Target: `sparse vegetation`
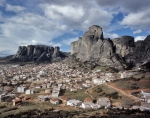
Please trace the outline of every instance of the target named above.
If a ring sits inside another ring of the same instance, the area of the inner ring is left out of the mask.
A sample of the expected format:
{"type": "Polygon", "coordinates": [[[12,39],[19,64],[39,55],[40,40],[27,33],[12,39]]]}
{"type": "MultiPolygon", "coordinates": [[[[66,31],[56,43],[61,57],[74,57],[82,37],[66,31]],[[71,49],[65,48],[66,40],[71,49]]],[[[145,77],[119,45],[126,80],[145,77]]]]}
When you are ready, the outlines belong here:
{"type": "Polygon", "coordinates": [[[119,92],[111,88],[110,88],[107,86],[103,84],[103,85],[96,86],[96,87],[92,89],[94,90],[89,91],[92,96],[97,99],[97,98],[102,97],[107,97],[113,102],[111,103],[119,102],[122,106],[127,107],[131,107],[129,106],[133,104],[133,100],[128,97],[127,97],[124,95],[123,95],[119,92]],[[102,91],[100,93],[96,91],[101,89],[102,91]]]}
{"type": "Polygon", "coordinates": [[[81,110],[75,111],[77,110],[70,111],[66,111],[62,110],[58,111],[53,109],[52,107],[51,109],[47,109],[43,110],[42,111],[37,109],[27,110],[23,112],[16,113],[12,113],[5,116],[2,118],[9,118],[13,117],[20,118],[26,118],[28,117],[35,118],[39,117],[37,118],[82,118],[80,117],[85,118],[85,117],[88,118],[138,118],[136,117],[141,118],[149,118],[150,116],[150,112],[146,111],[142,112],[139,110],[126,110],[124,109],[120,110],[116,109],[102,110],[101,109],[95,110],[81,110]]]}
{"type": "Polygon", "coordinates": [[[122,79],[124,80],[119,80],[113,81],[113,84],[120,88],[124,90],[139,89],[139,88],[142,89],[146,88],[150,88],[149,84],[150,82],[150,80],[146,79],[143,79],[136,81],[138,79],[122,79]]]}
{"type": "Polygon", "coordinates": [[[71,90],[66,90],[65,95],[66,96],[70,98],[71,99],[77,99],[83,101],[85,101],[83,100],[87,97],[91,97],[85,93],[85,90],[87,89],[83,89],[73,92],[69,91],[71,90]]]}

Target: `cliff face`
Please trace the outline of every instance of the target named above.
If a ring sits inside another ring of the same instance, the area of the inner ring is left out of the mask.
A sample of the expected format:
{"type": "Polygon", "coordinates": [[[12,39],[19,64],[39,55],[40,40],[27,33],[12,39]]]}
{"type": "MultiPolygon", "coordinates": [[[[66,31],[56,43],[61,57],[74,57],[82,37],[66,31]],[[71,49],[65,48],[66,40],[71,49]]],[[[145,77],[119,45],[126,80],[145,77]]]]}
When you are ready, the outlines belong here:
{"type": "Polygon", "coordinates": [[[124,36],[117,38],[113,39],[113,43],[115,48],[115,53],[121,55],[123,57],[124,57],[128,54],[132,52],[133,52],[135,45],[134,41],[134,37],[130,36],[124,36]]]}
{"type": "Polygon", "coordinates": [[[37,62],[46,61],[54,62],[55,61],[59,61],[63,59],[68,56],[66,53],[60,51],[59,48],[60,47],[52,47],[41,45],[28,45],[27,47],[25,46],[19,46],[16,56],[15,54],[11,60],[12,61],[33,61],[37,62]]]}
{"type": "Polygon", "coordinates": [[[125,60],[128,62],[133,62],[134,65],[140,65],[150,60],[150,35],[148,36],[144,39],[145,40],[135,42],[135,45],[132,52],[130,52],[127,56],[126,54],[125,60]]]}
{"type": "Polygon", "coordinates": [[[109,38],[105,39],[103,37],[103,32],[101,27],[94,25],[95,26],[91,26],[88,31],[84,33],[85,34],[76,41],[71,43],[71,54],[76,54],[76,58],[79,58],[80,61],[92,61],[105,66],[110,66],[114,67],[118,69],[122,69],[130,65],[131,63],[135,65],[135,63],[148,59],[148,58],[150,54],[150,48],[149,50],[150,44],[150,36],[149,36],[143,41],[134,42],[134,37],[130,36],[124,36],[111,40],[109,38]]]}

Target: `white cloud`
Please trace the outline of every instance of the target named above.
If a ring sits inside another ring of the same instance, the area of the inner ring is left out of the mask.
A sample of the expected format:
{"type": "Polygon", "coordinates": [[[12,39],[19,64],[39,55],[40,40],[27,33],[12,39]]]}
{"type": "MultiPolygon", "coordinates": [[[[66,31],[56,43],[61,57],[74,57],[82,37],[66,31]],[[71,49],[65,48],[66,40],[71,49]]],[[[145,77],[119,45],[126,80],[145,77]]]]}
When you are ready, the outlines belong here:
{"type": "Polygon", "coordinates": [[[40,4],[41,8],[43,9],[45,14],[50,20],[54,20],[58,22],[66,24],[69,27],[73,29],[84,30],[84,31],[88,29],[89,26],[94,25],[94,24],[99,25],[104,28],[108,28],[108,26],[113,17],[111,13],[107,12],[107,11],[95,6],[96,7],[91,6],[87,9],[82,6],[75,6],[77,7],[69,6],[63,6],[47,4],[40,4]]]}
{"type": "Polygon", "coordinates": [[[126,25],[132,28],[138,29],[136,28],[144,29],[142,28],[147,29],[149,29],[150,25],[149,20],[150,22],[150,11],[149,13],[150,9],[146,9],[148,10],[144,10],[136,13],[131,13],[124,17],[124,18],[121,23],[122,25],[126,25]]]}
{"type": "Polygon", "coordinates": [[[137,2],[137,0],[131,0],[133,1],[129,0],[95,0],[98,4],[99,6],[107,8],[106,7],[112,8],[119,7],[119,8],[122,12],[126,12],[130,13],[133,12],[131,13],[135,12],[138,12],[146,8],[149,8],[150,0],[144,0],[144,2],[140,0],[137,2]]]}
{"type": "Polygon", "coordinates": [[[0,6],[3,6],[6,1],[7,0],[0,0],[0,6]]]}
{"type": "Polygon", "coordinates": [[[143,40],[147,37],[145,36],[139,36],[135,37],[134,41],[135,39],[135,42],[141,40],[143,40]]]}
{"type": "Polygon", "coordinates": [[[6,11],[10,11],[17,12],[15,13],[21,12],[25,10],[25,7],[18,6],[14,6],[7,4],[6,7],[6,11]]]}
{"type": "MultiPolygon", "coordinates": [[[[69,43],[78,39],[79,32],[75,32],[78,30],[85,33],[91,25],[98,25],[102,27],[104,32],[104,37],[116,38],[120,36],[116,33],[109,33],[115,30],[124,27],[128,27],[132,29],[134,34],[140,33],[142,31],[147,31],[144,29],[149,29],[150,25],[149,20],[150,22],[150,10],[149,6],[150,0],[145,0],[146,2],[134,0],[119,1],[117,0],[112,1],[108,0],[86,0],[86,2],[83,0],[33,0],[35,1],[29,0],[17,2],[17,0],[10,1],[5,4],[5,0],[0,0],[0,6],[4,6],[2,8],[7,12],[0,11],[0,42],[1,40],[0,47],[0,52],[10,51],[8,47],[12,50],[11,53],[16,51],[19,45],[39,44],[50,45],[56,45],[63,46],[63,45],[67,46],[71,44],[69,43]],[[58,41],[54,41],[54,39],[60,37],[65,33],[76,35],[77,38],[66,39],[58,41]],[[11,14],[7,11],[12,11],[16,13],[15,15],[11,14]],[[116,14],[121,13],[121,16],[116,14]],[[123,17],[123,21],[120,21],[122,18],[123,17]]],[[[136,40],[142,39],[142,37],[138,36],[140,37],[136,37],[136,40]]]]}
{"type": "Polygon", "coordinates": [[[135,30],[137,31],[133,31],[133,34],[141,33],[143,31],[141,30],[135,30]]]}
{"type": "Polygon", "coordinates": [[[3,18],[1,10],[0,13],[0,22],[3,21],[3,18]]]}
{"type": "Polygon", "coordinates": [[[114,33],[105,33],[104,31],[104,37],[107,38],[112,38],[110,39],[118,38],[120,36],[118,34],[114,33]]]}
{"type": "Polygon", "coordinates": [[[0,35],[0,42],[1,40],[0,47],[0,56],[4,55],[7,56],[5,55],[15,54],[18,48],[18,46],[16,42],[15,42],[13,38],[10,39],[10,38],[3,36],[0,35]]]}
{"type": "MultiPolygon", "coordinates": [[[[6,18],[4,23],[0,25],[0,42],[1,40],[0,47],[0,53],[4,52],[9,49],[11,49],[10,53],[13,54],[15,54],[18,48],[18,46],[23,45],[27,45],[34,44],[32,45],[40,44],[52,46],[61,46],[61,44],[57,42],[53,41],[53,39],[58,37],[67,32],[68,33],[69,31],[67,26],[63,24],[60,24],[56,22],[53,22],[47,18],[43,16],[37,14],[29,13],[20,13],[15,16],[7,18],[6,18]]],[[[71,33],[71,30],[70,31],[71,33]]],[[[7,52],[8,54],[8,51],[7,52]]]]}
{"type": "Polygon", "coordinates": [[[77,41],[79,37],[75,37],[75,38],[66,39],[62,40],[62,43],[66,45],[70,45],[71,43],[72,42],[77,41]]]}
{"type": "MultiPolygon", "coordinates": [[[[3,19],[3,22],[0,26],[0,39],[2,43],[0,47],[4,49],[0,51],[5,51],[8,47],[13,51],[10,51],[14,53],[16,52],[19,45],[41,44],[48,45],[58,46],[65,45],[70,45],[71,42],[76,40],[79,38],[74,38],[67,40],[54,41],[54,39],[64,34],[65,33],[70,33],[74,35],[78,35],[78,33],[74,31],[76,30],[87,31],[90,26],[96,24],[94,25],[99,25],[104,28],[108,28],[109,25],[111,20],[113,19],[113,15],[109,12],[99,7],[93,2],[90,4],[88,4],[92,2],[88,1],[87,3],[83,2],[79,5],[79,0],[74,2],[70,1],[69,0],[69,4],[64,4],[60,4],[59,5],[60,1],[55,2],[58,3],[58,4],[44,4],[40,2],[34,6],[37,8],[35,10],[30,8],[32,5],[33,7],[32,1],[28,2],[32,4],[31,6],[27,3],[24,8],[24,6],[12,5],[12,4],[8,2],[5,6],[5,10],[8,11],[12,11],[16,13],[15,15],[7,16],[7,14],[4,21],[3,19]],[[61,42],[62,44],[58,43],[61,42]],[[29,5],[29,9],[28,8],[29,5]]],[[[0,17],[4,18],[4,14],[3,17],[0,13],[0,17]]],[[[64,0],[60,2],[64,3],[64,0]]]]}

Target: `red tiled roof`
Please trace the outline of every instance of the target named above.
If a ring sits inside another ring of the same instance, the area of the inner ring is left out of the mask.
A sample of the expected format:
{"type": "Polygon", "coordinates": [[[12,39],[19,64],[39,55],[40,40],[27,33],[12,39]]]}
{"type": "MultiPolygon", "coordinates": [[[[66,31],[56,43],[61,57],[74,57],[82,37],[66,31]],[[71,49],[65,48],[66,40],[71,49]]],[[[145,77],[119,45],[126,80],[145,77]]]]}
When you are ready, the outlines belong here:
{"type": "Polygon", "coordinates": [[[95,100],[92,98],[88,97],[84,99],[84,102],[93,102],[95,100]]]}

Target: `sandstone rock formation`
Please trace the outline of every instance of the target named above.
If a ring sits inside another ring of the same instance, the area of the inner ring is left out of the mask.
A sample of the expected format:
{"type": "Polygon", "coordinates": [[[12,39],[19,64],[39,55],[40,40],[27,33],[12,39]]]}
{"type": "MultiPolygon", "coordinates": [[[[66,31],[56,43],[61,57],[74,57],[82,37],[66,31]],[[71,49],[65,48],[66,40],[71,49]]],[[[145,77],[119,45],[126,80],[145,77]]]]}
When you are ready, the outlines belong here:
{"type": "Polygon", "coordinates": [[[15,54],[11,60],[12,61],[22,61],[20,62],[33,61],[37,62],[46,61],[53,62],[62,60],[63,59],[68,56],[67,53],[61,52],[59,48],[60,47],[52,47],[41,45],[28,45],[27,47],[25,46],[19,46],[19,48],[16,55],[15,54]]]}
{"type": "Polygon", "coordinates": [[[71,53],[72,55],[76,55],[76,58],[83,62],[88,61],[92,61],[104,66],[109,66],[114,67],[120,70],[128,67],[132,65],[130,64],[136,65],[137,63],[141,63],[146,60],[149,59],[150,53],[150,36],[149,36],[143,41],[134,42],[134,37],[130,36],[122,36],[118,38],[111,40],[108,38],[104,38],[102,29],[100,26],[92,25],[87,32],[86,31],[82,37],[81,37],[76,41],[71,43],[71,53]]]}

